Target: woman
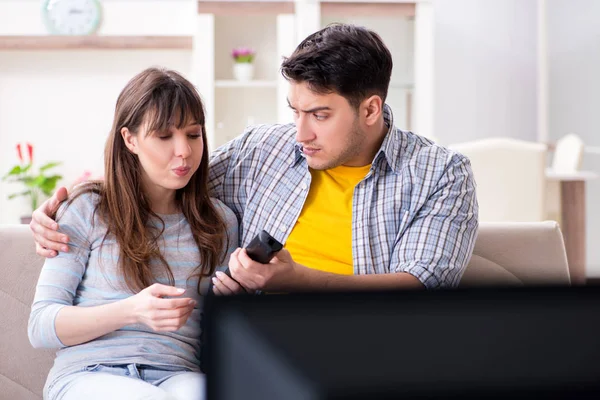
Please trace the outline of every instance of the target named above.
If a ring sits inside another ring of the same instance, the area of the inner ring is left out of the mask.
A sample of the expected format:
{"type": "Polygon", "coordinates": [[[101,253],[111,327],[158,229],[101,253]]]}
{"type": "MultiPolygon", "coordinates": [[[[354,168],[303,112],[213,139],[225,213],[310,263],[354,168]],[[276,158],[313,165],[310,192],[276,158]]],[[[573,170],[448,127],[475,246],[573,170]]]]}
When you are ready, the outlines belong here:
{"type": "Polygon", "coordinates": [[[60,230],[70,236],[69,251],[46,261],[40,275],[31,312],[28,330],[32,346],[60,348],[44,389],[44,399],[199,399],[203,392],[203,377],[199,369],[200,310],[198,305],[217,266],[225,264],[230,249],[237,247],[238,236],[236,216],[221,203],[207,196],[208,156],[203,105],[193,85],[176,72],[151,68],[140,73],[127,84],[117,100],[113,125],[105,147],[105,181],[85,184],[79,187],[58,213],[60,230]]]}

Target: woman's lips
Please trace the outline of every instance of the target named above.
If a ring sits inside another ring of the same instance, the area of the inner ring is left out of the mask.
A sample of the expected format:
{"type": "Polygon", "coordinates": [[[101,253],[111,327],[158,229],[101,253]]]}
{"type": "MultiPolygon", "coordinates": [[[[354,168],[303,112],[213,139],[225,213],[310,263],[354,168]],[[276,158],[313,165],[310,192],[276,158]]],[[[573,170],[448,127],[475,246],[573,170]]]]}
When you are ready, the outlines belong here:
{"type": "Polygon", "coordinates": [[[175,174],[181,177],[187,175],[191,169],[190,167],[180,167],[173,169],[173,170],[175,174]]]}

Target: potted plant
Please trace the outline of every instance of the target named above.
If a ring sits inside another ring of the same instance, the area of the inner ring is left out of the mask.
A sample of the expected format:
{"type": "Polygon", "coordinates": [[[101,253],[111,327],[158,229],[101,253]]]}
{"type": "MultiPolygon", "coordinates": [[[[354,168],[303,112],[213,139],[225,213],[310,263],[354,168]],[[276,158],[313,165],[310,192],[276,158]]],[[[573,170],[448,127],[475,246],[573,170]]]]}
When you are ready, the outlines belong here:
{"type": "Polygon", "coordinates": [[[255,53],[252,49],[244,47],[234,48],[232,51],[232,56],[234,60],[233,74],[236,79],[240,81],[248,81],[252,80],[254,72],[253,64],[252,63],[254,59],[255,53]]]}
{"type": "MultiPolygon", "coordinates": [[[[21,183],[26,188],[19,192],[10,194],[7,199],[13,199],[19,197],[24,197],[28,199],[32,211],[36,209],[42,196],[50,196],[55,188],[58,182],[63,177],[60,175],[47,175],[49,171],[62,163],[58,162],[49,162],[39,167],[37,174],[33,172],[33,145],[27,143],[25,147],[20,144],[16,145],[17,156],[20,163],[13,167],[1,180],[14,183],[21,183]],[[26,163],[23,156],[23,148],[27,148],[28,162],[26,163]]],[[[21,223],[29,223],[31,220],[30,215],[21,217],[21,223]]]]}

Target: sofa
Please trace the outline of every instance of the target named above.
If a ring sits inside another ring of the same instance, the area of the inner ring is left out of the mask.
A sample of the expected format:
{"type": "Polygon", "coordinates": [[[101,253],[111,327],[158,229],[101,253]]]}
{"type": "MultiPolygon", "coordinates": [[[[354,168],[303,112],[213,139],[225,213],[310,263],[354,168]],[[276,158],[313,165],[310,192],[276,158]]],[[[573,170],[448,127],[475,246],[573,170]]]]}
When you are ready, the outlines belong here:
{"type": "MultiPolygon", "coordinates": [[[[41,399],[44,382],[54,359],[54,350],[32,349],[27,336],[27,323],[36,284],[43,259],[36,255],[32,235],[27,225],[0,225],[0,302],[0,319],[3,328],[0,332],[0,399],[20,400],[41,399]]],[[[536,223],[481,223],[473,255],[461,282],[461,286],[504,285],[527,285],[540,283],[569,284],[568,270],[562,235],[556,222],[540,222],[536,223]]]]}
{"type": "Polygon", "coordinates": [[[570,275],[563,236],[557,221],[544,221],[542,222],[484,222],[480,223],[477,239],[473,253],[467,268],[460,282],[461,287],[494,285],[499,286],[570,285],[570,275]]]}
{"type": "Polygon", "coordinates": [[[28,225],[0,225],[0,319],[2,327],[0,331],[0,399],[23,400],[41,399],[43,386],[49,370],[53,363],[55,350],[35,349],[30,345],[27,334],[27,324],[36,285],[43,259],[36,255],[34,242],[28,225]]]}

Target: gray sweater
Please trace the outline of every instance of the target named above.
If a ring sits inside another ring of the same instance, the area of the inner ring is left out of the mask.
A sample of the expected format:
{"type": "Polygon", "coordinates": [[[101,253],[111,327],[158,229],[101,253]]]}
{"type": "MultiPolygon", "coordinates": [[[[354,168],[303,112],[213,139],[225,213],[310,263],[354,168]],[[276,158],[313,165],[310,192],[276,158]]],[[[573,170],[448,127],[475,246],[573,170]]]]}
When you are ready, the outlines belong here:
{"type": "MultiPolygon", "coordinates": [[[[199,263],[199,254],[186,219],[180,214],[161,216],[165,223],[165,230],[159,244],[163,255],[167,261],[175,279],[175,286],[187,290],[182,296],[195,299],[198,303],[185,325],[175,332],[155,332],[150,328],[141,324],[130,325],[86,343],[66,347],[57,337],[54,321],[59,310],[66,306],[90,307],[114,302],[133,295],[117,272],[117,265],[119,250],[116,241],[109,236],[101,247],[106,228],[94,213],[98,195],[86,194],[79,197],[68,207],[59,211],[59,231],[70,235],[69,253],[60,252],[57,257],[46,260],[39,277],[29,321],[28,332],[30,341],[34,347],[59,348],[54,365],[49,374],[48,382],[91,365],[102,363],[123,364],[137,363],[169,369],[199,371],[200,314],[202,307],[202,297],[197,292],[197,278],[187,279],[199,263]]],[[[230,254],[238,245],[238,224],[234,213],[218,200],[214,199],[214,203],[226,222],[229,244],[224,265],[218,269],[224,270],[230,254]]],[[[204,278],[201,285],[202,295],[206,292],[210,280],[204,278]]],[[[168,285],[168,279],[164,275],[156,281],[168,285]]],[[[153,260],[150,265],[157,265],[159,260],[153,260]]]]}

